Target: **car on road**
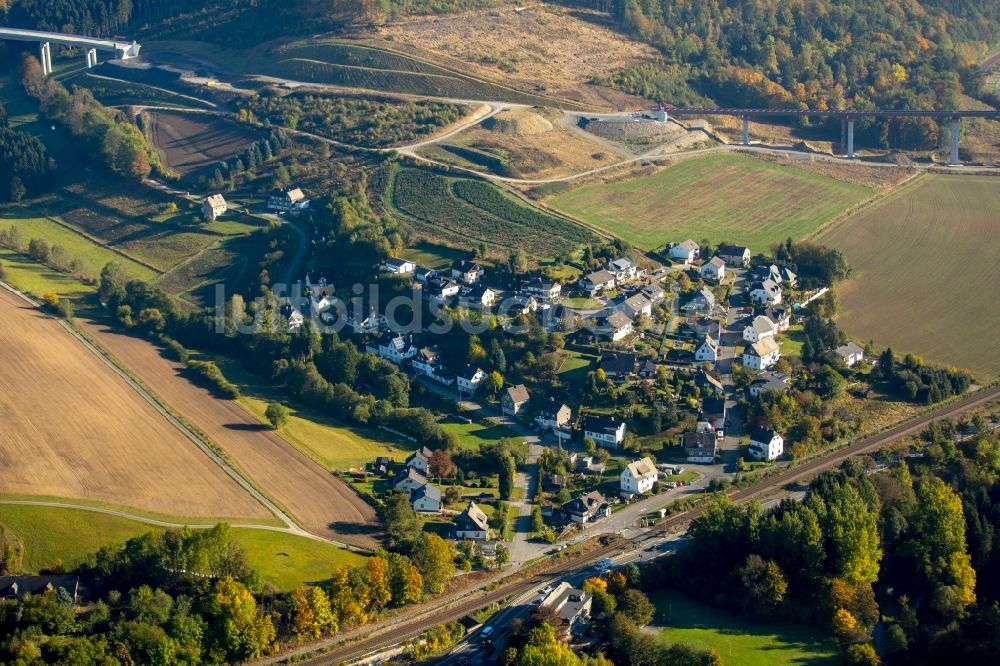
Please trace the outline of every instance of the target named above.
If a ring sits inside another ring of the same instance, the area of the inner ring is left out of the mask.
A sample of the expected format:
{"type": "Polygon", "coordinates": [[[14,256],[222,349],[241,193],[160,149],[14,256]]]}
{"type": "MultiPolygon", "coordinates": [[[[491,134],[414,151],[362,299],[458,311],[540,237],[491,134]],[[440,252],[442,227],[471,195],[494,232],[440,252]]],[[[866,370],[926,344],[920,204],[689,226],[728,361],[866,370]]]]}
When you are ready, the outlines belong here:
{"type": "Polygon", "coordinates": [[[548,585],[540,590],[539,589],[539,594],[547,595],[551,593],[554,589],[552,585],[548,585]]]}
{"type": "Polygon", "coordinates": [[[612,562],[611,558],[604,558],[596,563],[594,568],[598,573],[603,573],[609,570],[612,566],[612,562]]]}
{"type": "Polygon", "coordinates": [[[480,639],[483,640],[489,639],[492,635],[494,631],[494,627],[490,626],[486,626],[481,630],[480,635],[480,639]]]}

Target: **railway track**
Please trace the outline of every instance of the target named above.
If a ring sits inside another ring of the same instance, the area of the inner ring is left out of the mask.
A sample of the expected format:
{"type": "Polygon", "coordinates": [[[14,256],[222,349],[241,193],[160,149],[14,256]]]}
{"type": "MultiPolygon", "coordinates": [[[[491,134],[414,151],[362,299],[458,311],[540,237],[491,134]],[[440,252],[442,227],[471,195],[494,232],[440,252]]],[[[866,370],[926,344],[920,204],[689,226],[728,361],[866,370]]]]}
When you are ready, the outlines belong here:
{"type": "MultiPolygon", "coordinates": [[[[547,578],[589,567],[598,560],[621,552],[623,547],[620,541],[590,552],[582,557],[555,564],[522,581],[502,585],[493,590],[443,608],[439,612],[427,614],[427,609],[411,614],[419,617],[408,622],[405,616],[397,619],[388,629],[352,642],[336,646],[324,654],[302,659],[296,662],[313,666],[339,664],[352,661],[412,639],[442,623],[455,620],[508,597],[523,594],[547,578]]],[[[743,503],[768,494],[788,484],[811,476],[839,465],[850,457],[870,452],[898,439],[918,433],[931,423],[951,417],[1000,399],[1000,386],[994,386],[977,392],[953,403],[864,439],[824,456],[817,457],[766,480],[755,486],[729,494],[735,503],[743,503]]],[[[655,528],[632,540],[633,545],[657,538],[686,526],[705,511],[700,507],[663,519],[655,528]]]]}

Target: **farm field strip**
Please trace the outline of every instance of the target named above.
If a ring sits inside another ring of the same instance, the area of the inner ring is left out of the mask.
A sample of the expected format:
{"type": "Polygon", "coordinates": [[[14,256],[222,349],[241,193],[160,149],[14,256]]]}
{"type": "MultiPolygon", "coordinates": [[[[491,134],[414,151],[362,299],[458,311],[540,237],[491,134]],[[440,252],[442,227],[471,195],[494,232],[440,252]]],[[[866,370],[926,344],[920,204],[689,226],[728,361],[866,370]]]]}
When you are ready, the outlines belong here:
{"type": "Polygon", "coordinates": [[[0,433],[0,461],[5,469],[19,472],[5,475],[0,490],[4,494],[44,495],[99,501],[151,511],[168,510],[171,515],[270,519],[270,513],[232,480],[223,469],[197,449],[188,438],[94,353],[88,351],[56,320],[43,314],[4,288],[0,290],[0,306],[6,323],[0,329],[0,345],[5,371],[0,381],[0,411],[6,415],[5,427],[0,433]]]}
{"type": "Polygon", "coordinates": [[[842,304],[841,325],[855,338],[892,346],[897,353],[911,352],[932,361],[967,367],[983,382],[1000,377],[1000,310],[996,306],[996,297],[1000,292],[1000,190],[995,179],[983,176],[927,175],[915,180],[878,203],[820,233],[816,241],[842,249],[854,269],[854,276],[838,288],[842,304]]]}
{"type": "Polygon", "coordinates": [[[256,132],[231,120],[205,112],[194,114],[181,112],[156,110],[148,113],[149,122],[146,131],[153,145],[161,154],[167,165],[183,174],[189,174],[216,164],[237,154],[251,144],[258,137],[256,132]]]}
{"type": "Polygon", "coordinates": [[[680,241],[687,238],[744,243],[756,251],[766,251],[771,244],[789,237],[800,238],[854,204],[873,194],[872,188],[840,181],[801,169],[756,159],[745,155],[726,153],[689,158],[651,174],[605,184],[585,185],[550,198],[547,204],[645,249],[654,249],[669,241],[680,241]]]}
{"type": "Polygon", "coordinates": [[[235,401],[222,399],[188,381],[180,364],[164,358],[155,347],[146,341],[123,334],[94,321],[80,320],[79,324],[89,335],[169,405],[188,420],[222,450],[241,472],[293,517],[303,529],[323,538],[368,548],[375,547],[381,530],[374,509],[362,499],[346,484],[290,445],[248,413],[235,401]]]}
{"type": "Polygon", "coordinates": [[[521,248],[534,255],[549,256],[597,238],[592,232],[576,224],[527,207],[488,183],[467,179],[453,180],[426,170],[407,168],[398,171],[392,181],[389,198],[395,208],[412,219],[432,237],[441,235],[466,241],[479,241],[510,248],[521,248]]]}

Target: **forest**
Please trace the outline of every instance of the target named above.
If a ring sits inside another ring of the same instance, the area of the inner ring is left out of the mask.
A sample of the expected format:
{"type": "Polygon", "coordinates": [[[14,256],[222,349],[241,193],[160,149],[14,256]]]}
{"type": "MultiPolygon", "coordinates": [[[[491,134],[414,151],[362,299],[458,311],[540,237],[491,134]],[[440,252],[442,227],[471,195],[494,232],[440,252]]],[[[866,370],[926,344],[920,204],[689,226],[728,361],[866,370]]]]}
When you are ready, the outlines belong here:
{"type": "Polygon", "coordinates": [[[689,527],[690,540],[678,556],[650,566],[644,573],[644,590],[674,585],[711,602],[761,620],[801,621],[831,628],[843,646],[849,664],[880,664],[871,641],[872,631],[879,622],[885,664],[931,663],[945,659],[955,663],[987,663],[1000,646],[1000,580],[997,576],[1000,481],[1000,441],[985,415],[979,414],[960,422],[944,421],[931,426],[914,441],[904,442],[871,458],[853,458],[838,471],[825,473],[812,481],[803,502],[787,500],[767,511],[755,504],[738,506],[721,497],[689,527]]]}
{"type": "Polygon", "coordinates": [[[19,201],[27,195],[36,193],[42,186],[49,167],[45,146],[36,138],[28,134],[10,128],[4,107],[0,103],[0,201],[19,201]]]}

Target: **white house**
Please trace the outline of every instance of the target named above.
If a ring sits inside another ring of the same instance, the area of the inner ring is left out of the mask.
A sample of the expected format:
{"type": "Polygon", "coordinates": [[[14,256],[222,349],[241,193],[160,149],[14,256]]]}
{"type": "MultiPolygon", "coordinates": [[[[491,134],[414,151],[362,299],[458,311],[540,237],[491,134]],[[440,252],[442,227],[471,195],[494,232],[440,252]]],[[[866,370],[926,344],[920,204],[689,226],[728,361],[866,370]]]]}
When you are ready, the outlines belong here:
{"type": "Polygon", "coordinates": [[[859,346],[852,341],[838,347],[833,352],[842,360],[846,367],[852,367],[856,364],[864,360],[864,350],[859,346]]]}
{"type": "Polygon", "coordinates": [[[538,278],[522,284],[522,290],[531,295],[537,298],[548,301],[557,299],[561,294],[561,289],[562,285],[558,282],[553,281],[540,278],[538,278]]]}
{"type": "Polygon", "coordinates": [[[635,278],[638,270],[636,265],[632,260],[627,257],[622,257],[608,263],[606,269],[613,274],[619,283],[625,281],[635,278]]]}
{"type": "Polygon", "coordinates": [[[620,308],[633,320],[641,314],[647,318],[651,316],[652,312],[652,303],[643,293],[637,293],[623,301],[620,308]]]}
{"type": "Polygon", "coordinates": [[[602,269],[586,275],[580,279],[579,283],[582,290],[592,294],[594,294],[614,287],[616,282],[615,276],[608,271],[602,269]]]}
{"type": "Polygon", "coordinates": [[[478,284],[471,289],[467,295],[462,298],[468,306],[480,308],[490,308],[496,303],[497,292],[493,289],[482,284],[478,284]]]}
{"type": "Polygon", "coordinates": [[[402,275],[411,273],[415,271],[416,265],[414,262],[400,258],[396,258],[387,258],[382,265],[382,271],[388,273],[402,275]]]}
{"type": "Polygon", "coordinates": [[[634,330],[634,322],[628,315],[620,311],[615,311],[609,315],[598,318],[596,332],[599,337],[610,340],[612,342],[616,342],[630,335],[634,330]]]}
{"type": "Polygon", "coordinates": [[[433,485],[428,483],[421,487],[410,491],[410,500],[414,510],[418,512],[431,513],[440,513],[442,506],[442,497],[440,489],[433,485]]]}
{"type": "Polygon", "coordinates": [[[750,455],[756,459],[761,460],[772,461],[780,457],[783,452],[783,437],[770,428],[759,427],[754,429],[751,434],[749,450],[750,455]]]}
{"type": "Polygon", "coordinates": [[[418,350],[409,339],[401,334],[390,331],[386,331],[379,339],[375,345],[368,345],[368,350],[382,358],[398,365],[404,361],[413,357],[417,354],[418,350]]]}
{"type": "Polygon", "coordinates": [[[584,437],[593,439],[598,445],[607,448],[619,448],[624,440],[627,430],[626,424],[617,417],[595,416],[584,420],[584,437]]]}
{"type": "Polygon", "coordinates": [[[429,470],[429,462],[433,452],[426,447],[422,447],[411,454],[406,460],[405,465],[416,470],[426,476],[429,470]]]}
{"type": "Polygon", "coordinates": [[[700,362],[707,361],[715,364],[718,360],[719,346],[719,342],[710,336],[706,335],[702,342],[697,349],[695,353],[695,360],[700,362]]]}
{"type": "Polygon", "coordinates": [[[213,221],[226,213],[228,209],[227,204],[222,194],[212,194],[207,197],[203,203],[201,210],[204,219],[208,221],[213,221]]]}
{"type": "Polygon", "coordinates": [[[715,256],[701,266],[700,270],[700,274],[703,280],[714,282],[722,282],[725,277],[725,263],[720,257],[715,256]]]}
{"type": "Polygon", "coordinates": [[[710,311],[715,308],[716,300],[712,291],[704,287],[692,297],[683,307],[684,310],[691,311],[710,311]]]}
{"type": "Polygon", "coordinates": [[[742,355],[743,365],[755,371],[762,371],[767,369],[779,360],[780,356],[780,350],[778,344],[772,336],[746,346],[742,355]]]}
{"type": "Polygon", "coordinates": [[[789,308],[783,305],[777,305],[766,309],[765,314],[775,325],[778,332],[786,331],[790,328],[791,322],[791,317],[789,308]]]}
{"type": "Polygon", "coordinates": [[[363,334],[376,332],[381,330],[387,325],[387,321],[384,315],[376,313],[375,308],[371,307],[367,311],[363,310],[359,307],[351,307],[345,315],[345,324],[350,327],[356,334],[363,334]]]}
{"type": "Polygon", "coordinates": [[[765,280],[755,283],[750,292],[750,298],[759,303],[767,305],[774,305],[782,303],[782,292],[780,286],[774,281],[770,279],[765,280]]]}
{"type": "Polygon", "coordinates": [[[748,267],[750,265],[751,253],[749,247],[725,244],[718,246],[717,254],[726,262],[732,266],[748,267]]]}
{"type": "Polygon", "coordinates": [[[467,365],[462,371],[457,374],[457,387],[460,394],[475,394],[487,376],[483,370],[475,366],[467,365]]]}
{"type": "Polygon", "coordinates": [[[454,536],[456,540],[465,540],[484,541],[489,538],[489,533],[488,520],[485,514],[474,502],[470,501],[470,503],[462,513],[457,516],[454,522],[454,536]]]}
{"type": "Polygon", "coordinates": [[[482,268],[476,263],[466,260],[457,260],[451,266],[451,276],[456,279],[466,284],[473,284],[479,281],[482,274],[482,268]]]}
{"type": "Polygon", "coordinates": [[[670,247],[668,254],[671,259],[688,263],[699,257],[700,247],[697,243],[690,239],[680,242],[670,247]]]}
{"type": "Polygon", "coordinates": [[[443,362],[439,348],[436,346],[421,348],[410,360],[411,367],[417,372],[444,385],[451,385],[455,380],[454,375],[448,371],[443,362]]]}
{"type": "Polygon", "coordinates": [[[431,278],[439,276],[439,272],[436,269],[416,266],[414,270],[414,279],[420,283],[424,283],[431,278]]]}
{"type": "Polygon", "coordinates": [[[775,336],[777,332],[777,325],[767,317],[762,315],[755,317],[749,325],[744,328],[743,335],[744,341],[751,343],[757,342],[762,339],[775,336]]]}
{"type": "Polygon", "coordinates": [[[458,294],[461,288],[458,283],[448,278],[443,278],[439,276],[435,276],[427,279],[423,288],[428,298],[433,301],[443,302],[458,294]]]}
{"type": "Polygon", "coordinates": [[[633,462],[626,466],[620,476],[620,489],[623,495],[640,495],[649,492],[652,488],[658,477],[657,469],[653,462],[647,457],[633,462]]]}
{"type": "Polygon", "coordinates": [[[570,407],[565,404],[553,398],[548,398],[539,408],[535,417],[534,421],[539,428],[544,431],[550,430],[554,431],[564,428],[569,424],[572,417],[572,413],[570,407]]]}
{"type": "Polygon", "coordinates": [[[394,478],[392,482],[392,489],[398,491],[411,491],[421,487],[427,484],[427,478],[414,468],[408,466],[399,472],[394,478]]]}

